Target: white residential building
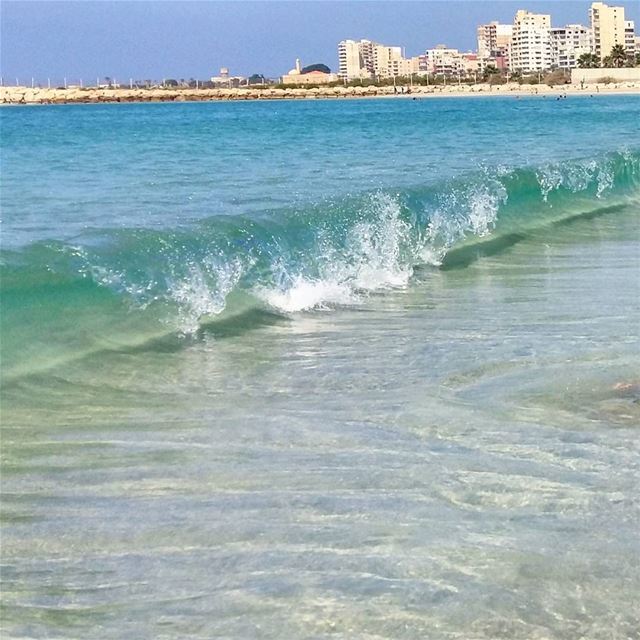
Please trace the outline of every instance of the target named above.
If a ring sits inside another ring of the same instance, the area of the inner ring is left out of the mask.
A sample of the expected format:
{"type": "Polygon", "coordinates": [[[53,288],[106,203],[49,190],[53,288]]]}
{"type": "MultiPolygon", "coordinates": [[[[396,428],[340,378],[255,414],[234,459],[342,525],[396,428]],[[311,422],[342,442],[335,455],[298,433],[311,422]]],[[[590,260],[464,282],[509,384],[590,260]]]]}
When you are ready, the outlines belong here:
{"type": "Polygon", "coordinates": [[[552,64],[551,45],[550,41],[551,19],[549,14],[536,14],[520,9],[516,14],[513,29],[510,66],[511,69],[526,72],[542,71],[550,68],[552,64]]]}
{"type": "Polygon", "coordinates": [[[449,48],[442,44],[428,50],[425,53],[423,65],[424,67],[426,62],[426,71],[430,74],[450,76],[459,75],[465,75],[466,69],[465,59],[458,49],[449,48]]]}
{"type": "Polygon", "coordinates": [[[566,70],[574,68],[578,66],[578,60],[582,54],[588,54],[593,52],[593,35],[591,29],[579,24],[572,24],[564,27],[552,28],[550,32],[551,56],[551,66],[555,68],[566,70]]]}

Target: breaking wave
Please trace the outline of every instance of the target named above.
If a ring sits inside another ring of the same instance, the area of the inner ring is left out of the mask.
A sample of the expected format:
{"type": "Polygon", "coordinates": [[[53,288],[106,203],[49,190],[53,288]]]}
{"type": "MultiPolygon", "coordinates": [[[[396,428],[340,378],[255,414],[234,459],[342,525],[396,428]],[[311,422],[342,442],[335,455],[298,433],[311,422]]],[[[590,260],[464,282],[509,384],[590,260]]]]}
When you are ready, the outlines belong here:
{"type": "MultiPolygon", "coordinates": [[[[640,190],[640,151],[618,153],[567,163],[520,169],[486,169],[447,183],[398,191],[384,190],[298,209],[259,212],[251,216],[219,216],[206,219],[188,229],[158,231],[145,229],[108,230],[83,237],[72,245],[54,242],[35,244],[18,251],[2,251],[3,344],[29,343],[46,334],[87,335],[83,348],[116,347],[165,333],[193,334],[205,323],[254,306],[284,314],[360,303],[371,291],[407,287],[416,266],[445,267],[468,263],[470,254],[501,240],[638,197],[640,190]],[[30,335],[24,326],[34,327],[30,335]]],[[[24,359],[5,352],[5,364],[16,366],[24,359]]]]}

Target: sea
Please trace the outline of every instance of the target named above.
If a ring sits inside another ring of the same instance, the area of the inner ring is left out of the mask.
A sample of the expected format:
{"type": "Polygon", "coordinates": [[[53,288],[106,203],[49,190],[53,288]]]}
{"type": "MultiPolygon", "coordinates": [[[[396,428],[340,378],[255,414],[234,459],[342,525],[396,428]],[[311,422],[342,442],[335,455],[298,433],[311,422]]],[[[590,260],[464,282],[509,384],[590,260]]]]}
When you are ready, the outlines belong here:
{"type": "Polygon", "coordinates": [[[577,96],[362,99],[3,107],[1,111],[1,283],[2,637],[94,640],[262,639],[455,640],[638,639],[640,631],[640,96],[577,96]]]}

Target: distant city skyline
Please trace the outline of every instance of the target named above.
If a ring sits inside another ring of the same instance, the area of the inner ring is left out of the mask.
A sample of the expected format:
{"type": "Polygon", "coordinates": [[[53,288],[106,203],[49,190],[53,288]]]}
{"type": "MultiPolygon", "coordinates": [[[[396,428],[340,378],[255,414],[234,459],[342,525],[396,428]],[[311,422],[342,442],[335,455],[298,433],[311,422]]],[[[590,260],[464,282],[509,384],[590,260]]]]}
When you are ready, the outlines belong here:
{"type": "MultiPolygon", "coordinates": [[[[231,0],[224,2],[159,1],[68,1],[45,2],[35,1],[3,1],[1,5],[1,48],[0,69],[5,82],[51,79],[59,83],[65,76],[71,81],[95,82],[96,78],[113,77],[118,79],[205,78],[218,74],[220,67],[227,67],[232,74],[246,75],[261,73],[273,77],[286,73],[299,57],[304,64],[325,63],[333,70],[337,70],[337,45],[340,40],[366,38],[404,47],[408,55],[416,55],[440,43],[464,50],[476,49],[476,25],[494,20],[511,23],[516,11],[522,8],[551,15],[554,27],[572,23],[588,24],[589,1],[482,2],[477,0],[439,2],[383,1],[353,0],[349,2],[301,0],[291,2],[231,0]]],[[[640,2],[609,2],[624,8],[628,18],[640,23],[640,2]]]]}

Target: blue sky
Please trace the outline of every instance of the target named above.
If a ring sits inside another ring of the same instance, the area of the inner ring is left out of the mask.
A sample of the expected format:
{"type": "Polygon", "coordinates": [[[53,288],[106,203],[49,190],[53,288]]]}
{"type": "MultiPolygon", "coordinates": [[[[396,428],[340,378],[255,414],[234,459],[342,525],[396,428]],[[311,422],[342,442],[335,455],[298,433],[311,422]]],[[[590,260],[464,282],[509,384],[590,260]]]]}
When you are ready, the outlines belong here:
{"type": "MultiPolygon", "coordinates": [[[[523,2],[470,0],[464,1],[330,1],[298,0],[286,2],[273,0],[253,1],[123,0],[100,1],[78,0],[73,1],[1,0],[1,51],[0,66],[5,83],[14,82],[17,76],[25,84],[33,76],[38,81],[51,80],[59,83],[65,75],[71,83],[81,78],[87,83],[108,76],[119,79],[208,78],[225,65],[235,74],[263,73],[269,76],[278,76],[293,66],[296,56],[305,64],[324,62],[334,69],[337,64],[336,42],[346,38],[366,38],[406,47],[406,55],[415,55],[436,44],[443,43],[465,50],[475,48],[475,26],[494,19],[512,23],[514,12],[520,8],[551,14],[554,26],[576,21],[587,25],[589,2],[564,0],[523,2]]],[[[640,23],[640,2],[615,2],[625,7],[628,18],[640,23]]]]}

